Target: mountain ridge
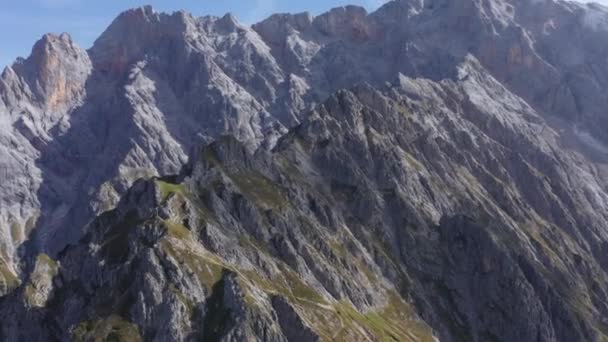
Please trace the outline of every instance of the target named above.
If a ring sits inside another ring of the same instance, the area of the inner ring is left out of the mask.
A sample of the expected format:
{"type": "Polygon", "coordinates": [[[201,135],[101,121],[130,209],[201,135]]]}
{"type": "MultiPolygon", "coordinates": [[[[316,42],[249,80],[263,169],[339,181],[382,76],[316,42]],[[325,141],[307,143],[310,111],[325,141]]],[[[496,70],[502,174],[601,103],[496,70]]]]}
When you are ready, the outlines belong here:
{"type": "MultiPolygon", "coordinates": [[[[346,340],[381,339],[384,333],[406,340],[421,332],[408,323],[405,331],[392,327],[390,316],[380,323],[367,320],[385,309],[385,296],[403,296],[437,332],[421,336],[439,335],[442,340],[519,338],[524,340],[601,339],[601,313],[587,310],[595,305],[602,311],[605,272],[582,247],[576,247],[582,240],[562,228],[552,233],[548,220],[561,224],[540,202],[534,210],[518,204],[532,194],[511,178],[524,171],[530,185],[546,182],[525,163],[543,164],[542,158],[520,155],[472,127],[480,119],[460,115],[466,104],[433,109],[461,91],[475,92],[465,86],[480,81],[470,79],[458,84],[399,78],[398,83],[381,91],[365,85],[333,95],[300,125],[283,137],[272,152],[261,149],[252,154],[245,145],[228,135],[198,150],[179,177],[137,181],[118,206],[95,220],[82,241],[65,249],[58,258],[60,285],[52,285],[50,293],[39,292],[48,301],[37,318],[22,317],[33,326],[59,325],[55,329],[75,338],[104,333],[96,325],[118,328],[131,323],[143,339],[189,339],[188,331],[225,339],[301,340],[280,321],[286,311],[316,339],[332,340],[325,330],[338,321],[335,331],[346,340]],[[468,149],[485,149],[468,139],[486,139],[486,154],[505,153],[493,174],[511,185],[503,186],[475,161],[485,158],[483,153],[467,154],[468,149]],[[202,290],[222,283],[226,302],[218,307],[230,304],[229,324],[214,325],[214,292],[202,290]],[[316,322],[324,315],[307,301],[333,306],[347,315],[316,322]],[[446,121],[421,141],[417,138],[430,115],[446,121]],[[592,299],[587,299],[579,286],[585,288],[587,271],[597,283],[592,299]],[[180,307],[189,307],[192,300],[205,311],[182,316],[180,307]],[[210,262],[230,271],[225,274],[210,266],[213,273],[197,268],[210,262]],[[166,317],[173,323],[158,331],[154,317],[166,317]],[[569,278],[573,284],[560,289],[559,282],[543,275],[569,278]],[[269,335],[266,325],[278,324],[279,335],[269,335]],[[570,290],[580,295],[580,302],[570,303],[570,290]],[[256,313],[255,301],[272,311],[256,313]],[[548,245],[580,254],[555,253],[548,245]],[[281,284],[281,277],[287,277],[287,289],[268,284],[281,284]],[[461,139],[442,140],[457,131],[461,139]],[[108,304],[102,298],[126,298],[108,304]],[[501,324],[510,318],[517,320],[508,327],[501,324]],[[83,324],[83,317],[101,321],[83,324]],[[387,286],[386,295],[377,286],[387,286]],[[537,224],[523,225],[532,218],[537,224]],[[341,306],[351,302],[354,309],[341,306]],[[131,279],[123,286],[123,276],[131,279]],[[519,164],[512,158],[524,158],[519,164]]],[[[21,306],[38,298],[17,290],[3,304],[14,308],[0,312],[21,312],[21,306]]],[[[52,338],[49,330],[29,330],[26,336],[19,328],[4,325],[6,337],[52,338]]],[[[523,129],[537,127],[533,121],[520,121],[517,127],[503,127],[499,131],[541,141],[523,129]]],[[[571,157],[548,149],[540,154],[552,160],[558,156],[573,168],[571,157]]],[[[558,211],[567,216],[585,208],[568,209],[564,207],[558,211]]],[[[495,113],[482,111],[478,115],[494,117],[495,113]]],[[[516,98],[530,115],[534,111],[516,98]]],[[[563,200],[548,200],[561,207],[563,200]]],[[[473,60],[468,68],[480,67],[473,60]]],[[[402,306],[397,312],[412,310],[402,306]]],[[[549,162],[561,170],[557,161],[549,162]]],[[[496,134],[496,127],[486,132],[496,134]]],[[[486,77],[481,73],[470,77],[486,77]]]]}

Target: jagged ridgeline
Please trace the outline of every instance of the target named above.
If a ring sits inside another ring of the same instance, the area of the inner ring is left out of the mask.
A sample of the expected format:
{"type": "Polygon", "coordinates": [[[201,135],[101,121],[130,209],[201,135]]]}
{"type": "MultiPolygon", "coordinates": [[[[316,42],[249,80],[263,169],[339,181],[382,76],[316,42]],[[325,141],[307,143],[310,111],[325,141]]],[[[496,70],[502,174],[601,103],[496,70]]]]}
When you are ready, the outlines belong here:
{"type": "Polygon", "coordinates": [[[351,5],[318,16],[280,14],[248,27],[232,16],[197,18],[185,12],[163,14],[146,7],[122,13],[88,51],[79,48],[68,35],[48,35],[35,45],[31,56],[3,70],[0,82],[0,340],[13,341],[437,341],[608,341],[608,90],[608,10],[600,5],[548,0],[402,0],[389,2],[372,14],[351,5]]]}

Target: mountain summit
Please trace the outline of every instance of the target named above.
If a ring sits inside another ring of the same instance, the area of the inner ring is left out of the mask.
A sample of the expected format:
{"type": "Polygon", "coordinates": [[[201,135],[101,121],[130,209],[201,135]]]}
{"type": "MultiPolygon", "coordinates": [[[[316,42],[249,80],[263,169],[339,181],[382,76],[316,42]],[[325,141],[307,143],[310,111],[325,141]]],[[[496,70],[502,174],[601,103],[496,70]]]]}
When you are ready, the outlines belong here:
{"type": "Polygon", "coordinates": [[[323,14],[277,14],[249,27],[233,16],[197,18],[186,12],[160,13],[147,6],[122,13],[87,51],[78,47],[67,34],[43,36],[30,55],[3,70],[0,79],[0,339],[7,340],[307,341],[603,341],[608,340],[608,45],[608,7],[557,0],[402,0],[389,2],[371,14],[357,6],[338,7],[323,14]]]}

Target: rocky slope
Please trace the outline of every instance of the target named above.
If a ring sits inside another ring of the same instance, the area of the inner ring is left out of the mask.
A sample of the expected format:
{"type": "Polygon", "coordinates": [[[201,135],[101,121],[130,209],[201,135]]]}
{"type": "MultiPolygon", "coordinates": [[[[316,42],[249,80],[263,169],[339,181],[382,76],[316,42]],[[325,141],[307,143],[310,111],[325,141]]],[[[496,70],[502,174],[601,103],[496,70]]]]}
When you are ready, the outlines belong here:
{"type": "Polygon", "coordinates": [[[599,200],[606,185],[592,174],[597,170],[574,151],[560,148],[559,133],[544,124],[541,117],[521,99],[510,94],[471,57],[459,66],[459,81],[434,81],[401,77],[379,90],[366,84],[332,96],[302,123],[283,136],[272,151],[261,149],[254,153],[233,137],[226,136],[197,150],[179,176],[137,181],[115,208],[94,219],[82,240],[62,250],[56,262],[41,254],[28,280],[3,301],[2,338],[9,340],[87,339],[94,337],[153,340],[306,340],[487,341],[544,341],[603,340],[607,337],[608,287],[605,253],[607,204],[599,200]]]}
{"type": "Polygon", "coordinates": [[[195,18],[186,13],[160,14],[147,7],[122,13],[88,52],[78,48],[67,35],[48,35],[35,45],[31,56],[5,69],[0,79],[0,252],[0,336],[4,340],[36,340],[109,338],[155,340],[298,340],[599,341],[608,339],[608,206],[606,117],[608,52],[601,43],[608,34],[606,7],[548,0],[428,1],[392,1],[370,15],[358,7],[337,8],[319,16],[280,14],[247,28],[231,16],[195,18]]]}

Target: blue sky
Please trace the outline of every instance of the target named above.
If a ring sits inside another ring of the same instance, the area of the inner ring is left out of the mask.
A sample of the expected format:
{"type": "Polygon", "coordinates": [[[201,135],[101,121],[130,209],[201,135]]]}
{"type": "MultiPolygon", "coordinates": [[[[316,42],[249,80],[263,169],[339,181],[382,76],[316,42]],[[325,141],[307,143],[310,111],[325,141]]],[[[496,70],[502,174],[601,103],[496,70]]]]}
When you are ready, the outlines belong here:
{"type": "Polygon", "coordinates": [[[122,0],[0,0],[0,71],[7,65],[13,62],[17,56],[27,57],[34,43],[44,34],[48,32],[58,33],[67,32],[83,47],[88,48],[119,13],[129,8],[150,4],[158,11],[172,11],[184,9],[196,15],[222,15],[228,12],[235,14],[242,22],[253,23],[275,12],[297,12],[308,11],[314,14],[323,12],[330,8],[350,4],[365,6],[370,10],[380,5],[383,0],[309,0],[305,1],[285,0],[122,0]]]}
{"type": "MultiPolygon", "coordinates": [[[[372,10],[387,0],[222,0],[68,0],[0,0],[0,70],[19,56],[27,57],[33,45],[44,33],[51,32],[57,33],[68,32],[82,47],[89,48],[93,42],[119,13],[129,8],[150,4],[157,10],[168,11],[184,9],[197,15],[222,15],[228,12],[235,14],[242,22],[253,23],[275,12],[297,12],[308,11],[316,15],[333,7],[349,4],[360,5],[372,10]]],[[[607,4],[608,0],[598,0],[607,4]]]]}

